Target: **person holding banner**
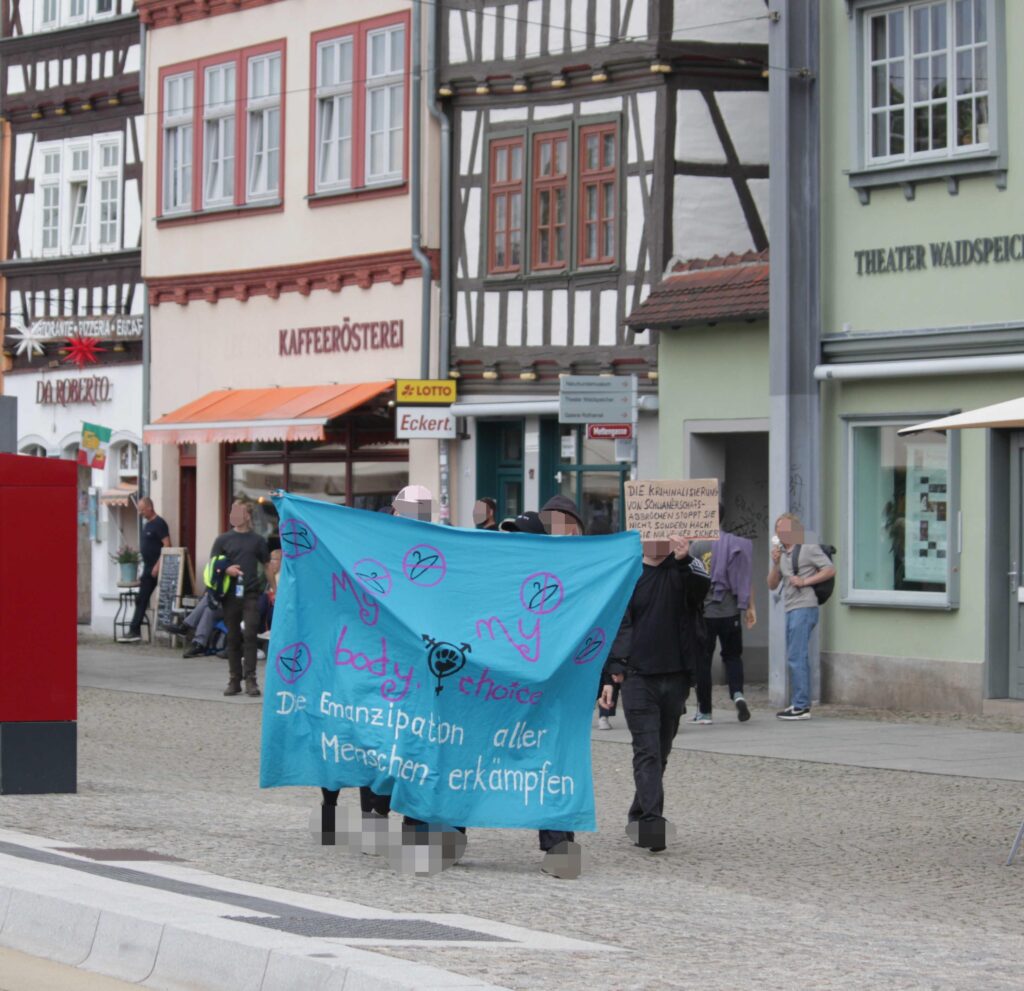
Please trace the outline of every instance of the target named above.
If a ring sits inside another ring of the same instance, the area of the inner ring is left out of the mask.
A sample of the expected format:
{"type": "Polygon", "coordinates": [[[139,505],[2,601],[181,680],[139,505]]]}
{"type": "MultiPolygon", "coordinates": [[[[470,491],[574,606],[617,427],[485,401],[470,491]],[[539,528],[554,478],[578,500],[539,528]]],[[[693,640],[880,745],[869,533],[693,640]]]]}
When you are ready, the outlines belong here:
{"type": "MultiPolygon", "coordinates": [[[[632,736],[635,795],[627,815],[627,834],[637,846],[655,853],[665,850],[670,831],[664,816],[663,775],[684,708],[684,700],[703,645],[701,607],[710,586],[710,577],[700,558],[690,556],[690,539],[675,534],[666,541],[643,541],[643,570],[632,594],[623,622],[612,648],[609,674],[622,684],[621,699],[626,720],[632,736]]],[[[604,686],[602,704],[609,706],[612,698],[611,685],[604,686]]]]}

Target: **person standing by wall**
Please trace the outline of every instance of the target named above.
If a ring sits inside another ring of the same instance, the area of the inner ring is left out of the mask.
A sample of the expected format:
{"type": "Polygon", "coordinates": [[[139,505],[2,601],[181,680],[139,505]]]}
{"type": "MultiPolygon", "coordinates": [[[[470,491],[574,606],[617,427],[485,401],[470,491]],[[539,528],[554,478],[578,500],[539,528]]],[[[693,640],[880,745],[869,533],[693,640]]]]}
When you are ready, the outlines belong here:
{"type": "Polygon", "coordinates": [[[157,585],[162,547],[170,546],[169,528],[165,520],[156,514],[153,502],[149,497],[142,497],[138,503],[138,511],[142,521],[140,547],[142,558],[142,569],[139,588],[137,592],[135,610],[126,636],[119,638],[119,643],[141,642],[141,625],[149,604],[152,593],[157,585]]]}
{"type": "Polygon", "coordinates": [[[776,521],[771,555],[772,565],[767,578],[768,588],[774,591],[783,585],[783,598],[786,621],[786,648],[790,695],[790,705],[777,713],[777,718],[788,721],[809,719],[811,682],[809,650],[810,640],[819,618],[819,602],[812,586],[835,576],[835,567],[818,544],[804,544],[804,530],[799,517],[791,513],[784,513],[776,521]],[[799,571],[794,574],[793,557],[795,548],[799,548],[799,571]]]}
{"type": "Polygon", "coordinates": [[[227,650],[229,669],[229,680],[223,694],[229,696],[240,694],[244,674],[246,694],[256,697],[261,695],[256,676],[257,643],[260,621],[259,603],[264,584],[264,566],[269,562],[270,554],[266,540],[252,531],[252,513],[249,504],[237,501],[232,504],[229,519],[232,529],[216,538],[210,552],[211,559],[223,554],[230,562],[226,572],[234,582],[223,604],[224,620],[227,630],[227,650]]]}

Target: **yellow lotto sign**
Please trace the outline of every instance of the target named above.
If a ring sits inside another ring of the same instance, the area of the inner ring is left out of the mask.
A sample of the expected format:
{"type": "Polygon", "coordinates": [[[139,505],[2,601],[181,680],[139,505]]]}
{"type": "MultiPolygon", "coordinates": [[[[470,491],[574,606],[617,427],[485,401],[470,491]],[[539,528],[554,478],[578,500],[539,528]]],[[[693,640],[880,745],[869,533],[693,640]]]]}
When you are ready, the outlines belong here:
{"type": "Polygon", "coordinates": [[[421,380],[397,379],[395,389],[396,404],[422,405],[427,404],[450,405],[456,401],[456,382],[452,380],[421,380]]]}

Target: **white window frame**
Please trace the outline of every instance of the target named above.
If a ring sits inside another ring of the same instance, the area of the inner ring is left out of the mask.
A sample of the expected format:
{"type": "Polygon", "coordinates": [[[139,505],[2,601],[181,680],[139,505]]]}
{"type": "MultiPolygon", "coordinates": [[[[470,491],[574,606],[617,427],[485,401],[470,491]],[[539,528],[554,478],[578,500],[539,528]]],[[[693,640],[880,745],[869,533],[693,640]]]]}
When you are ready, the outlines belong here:
{"type": "Polygon", "coordinates": [[[39,6],[40,30],[43,31],[56,29],[60,26],[61,18],[61,0],[38,0],[39,6]]]}
{"type": "Polygon", "coordinates": [[[405,109],[406,105],[405,74],[407,43],[407,34],[404,24],[397,24],[366,32],[366,83],[364,127],[365,159],[365,184],[369,186],[394,183],[403,179],[405,168],[405,109]],[[376,174],[372,168],[374,135],[383,135],[387,143],[387,169],[376,174]],[[385,72],[374,72],[372,49],[374,39],[381,36],[386,37],[385,50],[387,64],[385,72]],[[372,108],[374,95],[384,92],[384,126],[376,129],[372,108]],[[391,41],[394,34],[402,34],[401,61],[396,67],[392,58],[393,47],[391,41]],[[392,136],[396,131],[400,134],[398,161],[392,160],[390,145],[392,136]],[[399,94],[398,126],[396,128],[392,110],[392,95],[395,91],[399,94]]]}
{"type": "Polygon", "coordinates": [[[196,80],[192,70],[166,77],[163,82],[164,109],[161,133],[162,188],[160,192],[163,215],[189,213],[193,208],[192,200],[195,138],[193,131],[193,116],[196,80]],[[183,106],[173,110],[169,109],[171,87],[178,82],[183,83],[183,92],[190,88],[191,96],[183,100],[183,106]],[[177,166],[172,160],[172,144],[181,154],[177,166]]]}
{"type": "Polygon", "coordinates": [[[93,19],[103,19],[116,16],[117,12],[117,0],[109,0],[110,4],[110,11],[101,11],[99,7],[101,0],[92,0],[91,6],[92,8],[91,13],[93,19]]]}
{"type": "Polygon", "coordinates": [[[237,129],[237,62],[231,61],[204,68],[203,147],[202,196],[204,209],[228,206],[235,203],[235,165],[238,152],[236,137],[237,129]],[[218,103],[210,102],[211,79],[221,75],[223,92],[227,93],[230,87],[230,96],[218,103]],[[224,153],[226,138],[231,140],[231,156],[224,153]],[[215,167],[220,171],[215,180],[211,177],[211,170],[215,167]],[[211,157],[211,150],[214,146],[219,150],[216,158],[211,157]],[[211,139],[211,130],[216,132],[216,144],[211,139]]]}
{"type": "Polygon", "coordinates": [[[38,148],[40,167],[40,177],[38,182],[39,242],[40,254],[45,257],[56,256],[61,253],[61,222],[63,149],[62,142],[42,144],[38,148]],[[57,213],[52,223],[47,224],[47,212],[55,209],[57,213]],[[48,206],[46,202],[48,193],[56,196],[56,204],[48,206]],[[47,172],[47,162],[56,159],[56,165],[54,170],[47,172]],[[46,240],[48,235],[52,235],[53,244],[46,246],[46,240]]]}
{"type": "Polygon", "coordinates": [[[65,182],[67,213],[62,229],[64,237],[64,254],[85,254],[91,251],[90,225],[92,219],[91,202],[93,191],[92,172],[94,160],[90,141],[69,143],[65,150],[65,182]],[[85,155],[84,168],[76,160],[85,155]]]}
{"type": "Polygon", "coordinates": [[[123,216],[122,201],[123,191],[121,141],[113,139],[97,138],[94,152],[95,166],[95,207],[94,211],[95,223],[94,241],[97,251],[119,250],[122,243],[122,228],[123,216]],[[113,199],[105,198],[104,188],[113,182],[114,194],[113,199]],[[113,208],[113,218],[104,220],[103,212],[105,205],[113,208]],[[108,164],[103,160],[107,151],[113,151],[113,164],[108,164]],[[105,238],[105,227],[109,228],[112,223],[113,235],[110,239],[105,238]]]}
{"type": "MultiPolygon", "coordinates": [[[[950,193],[957,193],[959,178],[974,175],[993,175],[999,188],[1005,188],[1008,158],[1006,143],[1006,0],[984,0],[987,30],[988,126],[987,141],[963,146],[956,145],[956,93],[947,93],[947,143],[944,149],[913,152],[913,42],[909,11],[935,0],[845,0],[851,26],[850,88],[851,106],[849,115],[852,158],[848,179],[864,205],[870,202],[870,188],[901,185],[908,199],[913,199],[916,182],[945,179],[950,193]],[[874,16],[897,10],[904,11],[904,151],[896,155],[874,158],[871,137],[871,20],[874,16]]],[[[947,77],[955,77],[955,26],[956,0],[943,0],[947,9],[947,77]]]]}
{"type": "Polygon", "coordinates": [[[62,21],[63,25],[67,26],[84,23],[88,20],[90,12],[90,5],[89,0],[63,0],[64,14],[62,21]],[[75,13],[76,6],[80,8],[80,13],[75,13]]]}
{"type": "Polygon", "coordinates": [[[844,424],[845,458],[843,512],[844,517],[842,531],[845,535],[847,552],[840,573],[843,605],[855,606],[935,610],[947,611],[959,608],[959,577],[963,538],[963,525],[960,496],[961,460],[959,431],[947,431],[948,472],[947,481],[947,520],[948,536],[946,566],[946,588],[944,592],[934,592],[864,589],[855,587],[855,521],[854,502],[856,490],[854,483],[855,459],[854,430],[865,428],[901,428],[947,415],[948,409],[908,414],[902,413],[886,415],[848,415],[841,417],[844,424]]]}
{"type": "Polygon", "coordinates": [[[275,51],[249,57],[246,64],[247,80],[246,132],[246,202],[272,201],[280,198],[283,135],[282,118],[283,60],[281,51],[275,51]],[[276,67],[276,93],[269,84],[267,95],[256,97],[252,96],[254,68],[262,63],[266,64],[268,72],[268,83],[276,67]],[[268,124],[276,112],[277,122],[277,147],[270,145],[268,124]],[[277,181],[271,186],[269,161],[272,154],[277,156],[277,181]]]}
{"type": "Polygon", "coordinates": [[[315,192],[321,192],[351,189],[355,142],[354,115],[354,70],[357,39],[355,35],[342,35],[317,44],[317,83],[315,116],[316,124],[315,147],[315,192]],[[323,53],[330,48],[334,53],[335,65],[340,67],[342,50],[346,46],[349,51],[349,80],[323,82],[323,53]],[[324,178],[325,158],[333,149],[336,162],[340,162],[344,145],[347,140],[348,150],[348,178],[324,178]],[[347,138],[340,133],[341,105],[348,100],[349,129],[347,138]],[[324,138],[323,123],[327,106],[331,106],[332,134],[330,141],[324,138]]]}

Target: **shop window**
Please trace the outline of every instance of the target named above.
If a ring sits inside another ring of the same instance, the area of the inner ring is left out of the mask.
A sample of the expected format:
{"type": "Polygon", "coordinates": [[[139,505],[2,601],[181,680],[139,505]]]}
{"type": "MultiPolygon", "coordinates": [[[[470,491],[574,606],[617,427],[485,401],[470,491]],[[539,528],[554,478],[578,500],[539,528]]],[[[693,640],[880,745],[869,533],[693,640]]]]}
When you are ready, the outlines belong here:
{"type": "Polygon", "coordinates": [[[253,530],[268,539],[277,538],[278,529],[278,516],[269,495],[272,490],[284,488],[284,464],[259,464],[257,465],[232,465],[229,492],[231,501],[245,501],[251,506],[253,514],[253,530]]]}
{"type": "Polygon", "coordinates": [[[352,466],[352,505],[356,508],[375,511],[392,504],[395,495],[408,484],[408,466],[402,463],[372,462],[354,462],[352,466]]]}
{"type": "MultiPolygon", "coordinates": [[[[999,157],[1001,143],[997,110],[1004,87],[998,72],[997,44],[1002,40],[1003,4],[994,0],[933,0],[923,3],[893,3],[880,0],[849,0],[855,13],[855,56],[860,84],[856,97],[860,104],[857,167],[869,170],[905,170],[890,179],[891,183],[985,171],[978,160],[999,157]]],[[[884,184],[884,179],[861,177],[855,169],[850,181],[858,187],[884,184]]]]}
{"type": "Polygon", "coordinates": [[[379,186],[394,186],[406,182],[406,161],[408,61],[408,16],[403,14],[343,26],[312,35],[313,74],[310,146],[310,192],[312,196],[379,186]]]}
{"type": "Polygon", "coordinates": [[[850,428],[848,487],[848,528],[849,538],[847,602],[866,604],[948,607],[956,604],[955,561],[959,553],[957,440],[943,432],[928,432],[901,438],[897,431],[908,423],[851,423],[850,428]]]}

